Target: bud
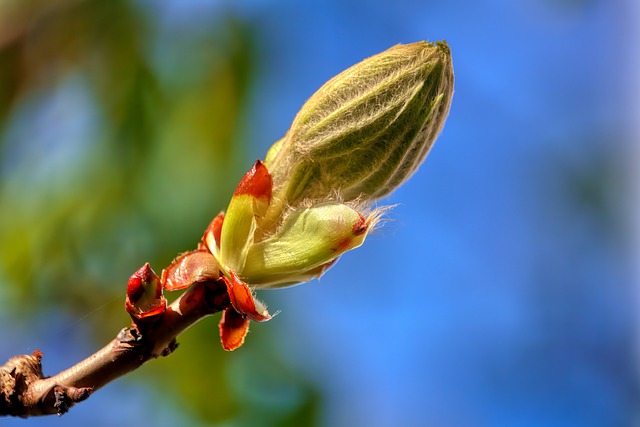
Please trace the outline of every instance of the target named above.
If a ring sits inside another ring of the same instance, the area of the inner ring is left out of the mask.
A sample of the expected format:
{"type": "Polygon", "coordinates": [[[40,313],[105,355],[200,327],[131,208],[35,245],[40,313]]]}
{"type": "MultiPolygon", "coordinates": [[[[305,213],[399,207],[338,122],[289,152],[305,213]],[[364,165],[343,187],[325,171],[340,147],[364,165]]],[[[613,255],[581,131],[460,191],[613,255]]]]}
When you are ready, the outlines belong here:
{"type": "Polygon", "coordinates": [[[375,217],[366,218],[354,209],[341,203],[323,203],[310,207],[296,210],[286,217],[285,221],[275,234],[251,246],[247,254],[244,266],[240,274],[243,279],[257,288],[269,288],[290,285],[308,281],[320,275],[326,270],[325,266],[337,258],[340,254],[355,248],[362,244],[375,217]]]}
{"type": "Polygon", "coordinates": [[[286,135],[269,150],[265,163],[274,178],[274,198],[293,206],[304,199],[323,199],[336,190],[344,201],[360,198],[371,200],[387,195],[413,174],[424,159],[444,124],[452,100],[454,78],[450,50],[445,41],[433,43],[421,42],[395,46],[355,65],[328,81],[304,104],[286,135]]]}
{"type": "Polygon", "coordinates": [[[127,287],[127,293],[125,305],[126,309],[133,318],[138,319],[146,318],[160,314],[164,312],[166,308],[166,301],[163,295],[163,287],[160,279],[150,266],[148,262],[138,270],[130,277],[127,287]]]}
{"type": "Polygon", "coordinates": [[[167,290],[183,289],[198,281],[221,280],[226,285],[230,304],[224,311],[219,327],[223,347],[230,351],[242,345],[251,320],[261,322],[272,317],[262,303],[254,297],[253,290],[295,285],[321,276],[344,253],[361,245],[368,234],[376,225],[385,208],[369,209],[370,202],[390,193],[417,170],[440,132],[450,107],[454,79],[449,47],[443,42],[431,43],[420,42],[394,47],[357,64],[327,82],[304,104],[286,135],[271,147],[264,163],[258,160],[240,181],[225,212],[217,216],[208,227],[197,250],[181,255],[163,273],[162,282],[167,290]]]}

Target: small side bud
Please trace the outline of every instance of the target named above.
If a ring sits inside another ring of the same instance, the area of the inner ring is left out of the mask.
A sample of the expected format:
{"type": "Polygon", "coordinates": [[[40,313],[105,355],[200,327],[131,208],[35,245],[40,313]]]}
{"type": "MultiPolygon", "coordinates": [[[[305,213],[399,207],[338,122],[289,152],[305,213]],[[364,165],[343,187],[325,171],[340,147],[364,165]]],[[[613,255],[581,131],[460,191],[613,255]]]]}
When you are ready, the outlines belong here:
{"type": "Polygon", "coordinates": [[[160,279],[147,262],[145,265],[138,270],[130,277],[127,287],[127,295],[125,305],[127,312],[135,319],[142,319],[158,315],[162,313],[166,310],[166,300],[163,295],[163,288],[160,279]]]}

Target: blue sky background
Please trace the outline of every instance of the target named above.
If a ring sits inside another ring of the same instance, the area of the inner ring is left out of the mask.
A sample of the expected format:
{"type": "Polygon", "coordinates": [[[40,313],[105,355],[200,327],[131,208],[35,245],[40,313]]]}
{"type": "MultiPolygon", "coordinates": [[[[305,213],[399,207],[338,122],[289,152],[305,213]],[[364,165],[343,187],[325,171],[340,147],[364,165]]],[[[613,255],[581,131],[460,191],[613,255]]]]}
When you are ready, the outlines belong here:
{"type": "MultiPolygon", "coordinates": [[[[276,292],[261,292],[260,297],[281,313],[270,323],[253,325],[249,338],[274,351],[291,372],[318,388],[323,406],[318,423],[324,426],[631,426],[640,422],[637,342],[638,274],[638,133],[638,7],[632,0],[421,1],[175,1],[138,1],[139,9],[161,24],[157,39],[150,42],[149,55],[168,70],[179,65],[162,63],[168,52],[190,64],[188,44],[179,35],[211,24],[215,16],[231,15],[248,25],[254,34],[258,65],[241,136],[250,146],[239,162],[247,166],[284,133],[300,106],[324,81],[358,61],[398,43],[446,39],[452,50],[457,83],[449,119],[424,165],[411,180],[381,203],[397,204],[386,227],[368,239],[363,247],[347,255],[318,282],[276,292]]],[[[160,426],[198,424],[187,412],[143,398],[145,385],[117,381],[60,419],[3,420],[4,425],[112,425],[125,410],[128,419],[160,426]]],[[[287,385],[269,376],[270,368],[257,352],[239,350],[227,357],[238,387],[253,388],[247,403],[287,400],[287,385]]],[[[6,338],[13,346],[0,354],[7,359],[19,345],[53,324],[66,325],[76,319],[61,316],[45,325],[16,325],[6,338]]],[[[71,342],[89,353],[91,331],[77,330],[71,342]]],[[[75,361],[53,358],[45,368],[60,369],[75,361]]]]}

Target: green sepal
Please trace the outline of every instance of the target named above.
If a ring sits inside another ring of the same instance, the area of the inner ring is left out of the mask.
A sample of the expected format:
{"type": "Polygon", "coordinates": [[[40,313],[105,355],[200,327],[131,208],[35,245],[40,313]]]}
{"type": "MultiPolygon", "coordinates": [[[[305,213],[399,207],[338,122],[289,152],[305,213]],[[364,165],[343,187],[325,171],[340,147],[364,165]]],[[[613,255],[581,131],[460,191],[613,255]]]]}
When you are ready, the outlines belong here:
{"type": "Polygon", "coordinates": [[[219,254],[219,261],[223,270],[230,269],[236,271],[241,270],[245,263],[245,259],[249,248],[253,242],[253,236],[256,226],[256,222],[253,209],[253,196],[246,194],[233,196],[226,212],[221,232],[221,240],[219,254]]]}

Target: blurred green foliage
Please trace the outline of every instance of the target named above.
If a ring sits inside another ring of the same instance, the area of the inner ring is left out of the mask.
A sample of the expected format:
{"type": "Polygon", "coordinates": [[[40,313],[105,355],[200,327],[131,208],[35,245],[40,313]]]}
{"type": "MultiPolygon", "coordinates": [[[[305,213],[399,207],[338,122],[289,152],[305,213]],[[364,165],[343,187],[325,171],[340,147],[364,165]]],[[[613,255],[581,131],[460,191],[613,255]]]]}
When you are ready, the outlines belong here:
{"type": "MultiPolygon", "coordinates": [[[[45,310],[61,311],[79,317],[111,300],[86,320],[96,340],[96,349],[128,322],[123,306],[125,285],[129,275],[148,260],[158,273],[178,254],[194,247],[211,218],[223,209],[246,165],[242,134],[243,114],[255,68],[255,42],[251,30],[231,16],[222,16],[210,23],[173,33],[140,4],[126,1],[12,1],[0,3],[0,294],[8,302],[3,309],[23,321],[45,310]]],[[[179,350],[170,357],[147,365],[129,377],[161,387],[163,397],[204,424],[232,421],[236,424],[267,425],[310,425],[317,414],[317,393],[301,379],[294,377],[268,348],[268,339],[248,343],[242,353],[225,354],[220,347],[214,320],[208,318],[181,337],[179,350]],[[283,388],[268,399],[258,397],[255,386],[283,388]]]]}

